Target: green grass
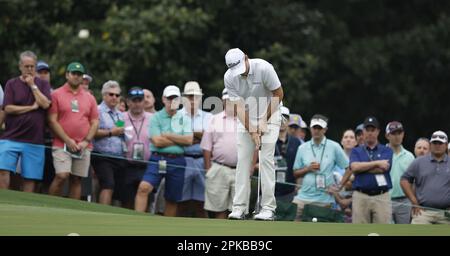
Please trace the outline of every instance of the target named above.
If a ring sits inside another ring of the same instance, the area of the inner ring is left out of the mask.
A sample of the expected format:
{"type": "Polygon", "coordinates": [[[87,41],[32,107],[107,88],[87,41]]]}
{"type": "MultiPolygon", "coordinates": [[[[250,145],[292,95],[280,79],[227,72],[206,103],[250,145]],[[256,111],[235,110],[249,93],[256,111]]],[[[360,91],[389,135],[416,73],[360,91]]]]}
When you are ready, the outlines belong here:
{"type": "Polygon", "coordinates": [[[237,221],[206,219],[182,218],[171,218],[139,213],[121,208],[108,206],[62,198],[4,190],[0,190],[0,235],[39,235],[64,236],[70,233],[78,233],[82,235],[157,235],[169,236],[173,235],[182,236],[190,235],[209,236],[219,235],[223,236],[248,235],[254,236],[305,235],[315,236],[320,235],[356,235],[365,236],[373,232],[383,235],[450,235],[450,227],[446,225],[367,225],[345,224],[313,223],[281,222],[262,222],[250,220],[244,221],[237,221]]]}

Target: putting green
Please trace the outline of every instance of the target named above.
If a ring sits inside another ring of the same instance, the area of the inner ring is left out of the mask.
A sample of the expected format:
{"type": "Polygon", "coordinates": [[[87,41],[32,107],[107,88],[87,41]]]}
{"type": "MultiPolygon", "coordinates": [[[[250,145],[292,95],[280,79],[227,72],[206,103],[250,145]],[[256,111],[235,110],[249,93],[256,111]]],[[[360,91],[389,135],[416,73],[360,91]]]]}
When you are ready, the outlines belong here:
{"type": "Polygon", "coordinates": [[[139,213],[130,210],[80,201],[37,194],[31,194],[6,190],[0,190],[0,235],[41,235],[64,236],[70,233],[77,233],[81,235],[127,235],[184,236],[188,235],[211,236],[217,235],[224,236],[248,236],[306,235],[310,236],[323,235],[366,236],[370,233],[377,233],[381,235],[450,235],[450,227],[446,225],[369,225],[318,223],[276,222],[263,222],[250,220],[244,221],[237,221],[189,218],[171,218],[139,213]]]}

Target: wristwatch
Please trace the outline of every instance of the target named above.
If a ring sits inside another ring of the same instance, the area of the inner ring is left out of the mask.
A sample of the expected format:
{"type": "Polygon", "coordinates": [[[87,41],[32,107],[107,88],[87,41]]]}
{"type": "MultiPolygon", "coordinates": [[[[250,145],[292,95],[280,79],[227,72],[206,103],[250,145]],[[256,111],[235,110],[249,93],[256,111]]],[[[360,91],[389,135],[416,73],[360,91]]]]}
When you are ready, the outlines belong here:
{"type": "Polygon", "coordinates": [[[37,90],[38,89],[37,85],[33,85],[31,86],[32,90],[37,90]]]}

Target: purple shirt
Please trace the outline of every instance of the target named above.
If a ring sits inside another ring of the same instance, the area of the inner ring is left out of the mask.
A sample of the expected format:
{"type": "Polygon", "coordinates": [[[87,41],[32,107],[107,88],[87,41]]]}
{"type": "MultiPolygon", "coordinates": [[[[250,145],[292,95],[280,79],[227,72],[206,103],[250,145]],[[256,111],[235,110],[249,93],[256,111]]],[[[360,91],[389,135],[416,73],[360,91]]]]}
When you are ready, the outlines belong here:
{"type": "MultiPolygon", "coordinates": [[[[21,142],[36,144],[44,144],[44,133],[46,121],[47,111],[39,107],[38,109],[19,115],[6,114],[5,121],[5,130],[0,139],[4,139],[21,142]]],[[[30,87],[18,77],[9,80],[6,85],[3,105],[3,109],[8,105],[28,106],[34,104],[35,100],[34,96],[30,87]]],[[[49,83],[36,77],[34,81],[37,86],[44,96],[45,95],[51,101],[51,94],[50,92],[51,88],[49,83]]]]}
{"type": "Polygon", "coordinates": [[[211,151],[212,155],[211,160],[230,166],[236,166],[237,162],[237,144],[236,140],[237,132],[237,118],[232,116],[227,116],[224,112],[220,112],[210,118],[210,122],[206,131],[204,132],[201,143],[201,148],[204,150],[211,151]]]}

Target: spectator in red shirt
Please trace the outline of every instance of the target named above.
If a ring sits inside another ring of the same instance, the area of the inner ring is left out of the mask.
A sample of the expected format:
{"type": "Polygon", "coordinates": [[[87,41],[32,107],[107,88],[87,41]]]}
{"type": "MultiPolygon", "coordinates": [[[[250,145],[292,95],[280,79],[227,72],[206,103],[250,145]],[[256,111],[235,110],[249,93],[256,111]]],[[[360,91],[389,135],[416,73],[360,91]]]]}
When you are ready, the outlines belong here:
{"type": "Polygon", "coordinates": [[[67,66],[66,76],[67,82],[52,93],[53,102],[49,112],[49,124],[55,135],[53,143],[53,153],[55,172],[55,177],[50,187],[49,192],[50,195],[61,195],[62,189],[66,180],[70,177],[69,197],[76,199],[80,199],[81,195],[81,177],[87,177],[90,163],[90,153],[92,149],[92,140],[97,130],[99,124],[97,104],[94,97],[87,91],[80,86],[82,82],[82,76],[85,72],[84,68],[80,63],[74,62],[67,66]]]}

